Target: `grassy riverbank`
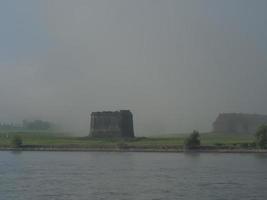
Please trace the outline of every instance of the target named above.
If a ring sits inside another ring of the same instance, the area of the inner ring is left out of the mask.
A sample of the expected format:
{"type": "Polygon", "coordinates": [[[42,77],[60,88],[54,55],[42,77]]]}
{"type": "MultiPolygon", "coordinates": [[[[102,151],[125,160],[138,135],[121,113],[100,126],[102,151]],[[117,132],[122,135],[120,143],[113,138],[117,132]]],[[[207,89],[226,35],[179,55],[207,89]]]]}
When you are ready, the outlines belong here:
{"type": "MultiPolygon", "coordinates": [[[[176,150],[183,149],[184,140],[189,135],[185,134],[178,134],[165,137],[139,137],[132,139],[128,139],[102,138],[102,139],[86,137],[78,137],[68,136],[64,134],[60,133],[46,132],[15,132],[11,133],[0,133],[0,148],[12,148],[12,139],[14,135],[18,135],[22,138],[23,144],[23,148],[65,148],[65,149],[72,148],[80,148],[87,149],[85,148],[96,149],[141,149],[176,150]]],[[[202,133],[201,136],[201,149],[251,149],[255,148],[253,144],[253,135],[246,135],[224,134],[206,133],[202,133]]]]}

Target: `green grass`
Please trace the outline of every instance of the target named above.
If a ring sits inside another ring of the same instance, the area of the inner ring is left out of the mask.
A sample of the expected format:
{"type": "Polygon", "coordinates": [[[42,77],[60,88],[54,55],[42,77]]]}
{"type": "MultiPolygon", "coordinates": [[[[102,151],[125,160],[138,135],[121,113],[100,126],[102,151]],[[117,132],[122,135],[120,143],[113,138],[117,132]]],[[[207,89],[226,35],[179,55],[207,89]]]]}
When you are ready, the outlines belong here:
{"type": "Polygon", "coordinates": [[[201,134],[201,141],[202,145],[214,145],[218,144],[231,145],[237,144],[252,143],[254,139],[253,135],[249,134],[230,134],[208,133],[205,133],[201,134]]]}
{"type": "MultiPolygon", "coordinates": [[[[183,148],[184,141],[188,134],[178,134],[171,137],[148,137],[150,138],[141,137],[132,139],[100,138],[80,137],[76,137],[68,136],[62,133],[44,132],[12,132],[8,134],[8,138],[6,133],[0,133],[0,147],[8,147],[11,145],[11,141],[14,135],[19,135],[23,141],[23,145],[29,146],[52,147],[78,147],[105,148],[115,148],[119,147],[124,148],[158,148],[162,149],[169,148],[183,148]]],[[[253,136],[240,134],[239,135],[233,134],[224,134],[206,133],[202,133],[201,136],[201,145],[206,146],[234,146],[251,143],[253,142],[253,136]]]]}

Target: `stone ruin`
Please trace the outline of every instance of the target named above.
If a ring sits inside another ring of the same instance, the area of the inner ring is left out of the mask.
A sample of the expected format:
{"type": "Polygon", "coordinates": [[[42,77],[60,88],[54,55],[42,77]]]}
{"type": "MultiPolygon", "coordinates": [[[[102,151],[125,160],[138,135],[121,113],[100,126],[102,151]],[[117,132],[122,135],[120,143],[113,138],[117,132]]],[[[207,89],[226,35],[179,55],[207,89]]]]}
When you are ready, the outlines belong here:
{"type": "Polygon", "coordinates": [[[216,120],[213,124],[213,132],[222,133],[255,133],[257,130],[261,125],[267,125],[267,115],[252,114],[234,113],[222,113],[224,114],[219,114],[219,115],[216,120]]]}
{"type": "Polygon", "coordinates": [[[90,136],[95,137],[119,137],[134,138],[133,119],[132,113],[128,110],[119,110],[121,111],[110,112],[112,111],[95,112],[91,113],[90,135],[90,136]]]}

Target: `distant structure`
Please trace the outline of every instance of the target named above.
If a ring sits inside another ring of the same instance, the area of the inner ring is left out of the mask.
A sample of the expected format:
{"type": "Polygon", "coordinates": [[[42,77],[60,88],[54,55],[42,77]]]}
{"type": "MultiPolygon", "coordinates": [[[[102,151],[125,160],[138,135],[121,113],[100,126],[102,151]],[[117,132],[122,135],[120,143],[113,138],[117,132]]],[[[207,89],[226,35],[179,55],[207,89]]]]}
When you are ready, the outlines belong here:
{"type": "Polygon", "coordinates": [[[267,115],[252,114],[234,113],[222,113],[224,114],[219,114],[219,115],[216,120],[213,124],[213,132],[224,133],[255,133],[258,127],[262,125],[267,125],[267,115]]]}
{"type": "Polygon", "coordinates": [[[95,112],[91,113],[90,135],[90,136],[95,137],[123,137],[134,138],[133,119],[132,113],[128,110],[119,110],[121,111],[110,112],[112,111],[95,112]]]}

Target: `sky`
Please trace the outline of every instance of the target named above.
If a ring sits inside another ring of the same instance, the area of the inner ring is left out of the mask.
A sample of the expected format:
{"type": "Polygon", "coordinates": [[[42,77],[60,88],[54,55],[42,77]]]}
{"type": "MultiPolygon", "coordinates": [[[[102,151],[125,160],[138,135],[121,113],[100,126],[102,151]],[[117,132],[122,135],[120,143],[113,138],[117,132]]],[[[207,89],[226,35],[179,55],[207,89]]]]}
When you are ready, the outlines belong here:
{"type": "Polygon", "coordinates": [[[267,114],[267,0],[150,0],[34,0],[0,0],[0,122],[20,122],[24,119],[38,119],[52,121],[60,124],[68,130],[75,130],[77,134],[86,134],[89,130],[89,113],[96,111],[129,109],[133,112],[136,136],[146,135],[190,132],[195,129],[204,132],[211,130],[213,122],[219,113],[232,112],[267,114]]]}

